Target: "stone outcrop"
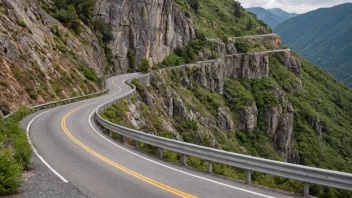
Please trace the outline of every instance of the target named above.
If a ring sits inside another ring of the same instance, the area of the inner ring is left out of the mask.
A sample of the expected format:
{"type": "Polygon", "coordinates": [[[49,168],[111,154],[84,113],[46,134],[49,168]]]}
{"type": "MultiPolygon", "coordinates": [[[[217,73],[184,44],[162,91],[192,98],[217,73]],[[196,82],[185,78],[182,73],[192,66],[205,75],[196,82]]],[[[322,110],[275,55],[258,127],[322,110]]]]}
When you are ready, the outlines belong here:
{"type": "Polygon", "coordinates": [[[192,70],[192,75],[193,79],[206,89],[213,91],[217,93],[221,94],[223,90],[225,79],[226,74],[225,73],[225,66],[223,62],[219,60],[215,60],[217,61],[202,62],[189,68],[192,70]]]}
{"type": "Polygon", "coordinates": [[[317,134],[317,138],[320,144],[321,142],[322,144],[322,134],[323,130],[324,130],[326,129],[322,127],[320,119],[316,117],[312,116],[308,116],[308,119],[307,120],[309,124],[317,134]]]}
{"type": "Polygon", "coordinates": [[[5,57],[11,62],[13,62],[17,60],[19,56],[19,52],[17,47],[13,41],[12,43],[12,39],[10,36],[6,35],[0,34],[0,56],[4,56],[5,57]]]}
{"type": "Polygon", "coordinates": [[[276,107],[272,107],[271,109],[266,110],[265,115],[265,132],[268,134],[275,135],[277,131],[278,125],[279,127],[280,116],[282,112],[282,107],[280,106],[276,107]]]}
{"type": "Polygon", "coordinates": [[[154,96],[153,98],[152,94],[151,94],[146,90],[142,90],[144,91],[140,91],[139,93],[143,101],[149,106],[150,106],[154,105],[155,101],[154,96]]]}
{"type": "Polygon", "coordinates": [[[238,130],[247,130],[251,131],[252,130],[257,126],[258,114],[258,110],[255,102],[253,105],[247,107],[243,110],[238,111],[240,118],[238,125],[238,130]]]}
{"type": "Polygon", "coordinates": [[[248,80],[264,76],[268,76],[269,74],[269,57],[267,53],[247,53],[245,54],[239,54],[227,55],[225,60],[226,68],[226,77],[247,79],[248,80]]]}
{"type": "Polygon", "coordinates": [[[185,87],[191,86],[191,78],[204,88],[215,92],[220,94],[223,92],[224,84],[226,76],[225,69],[226,71],[225,64],[219,59],[215,60],[209,61],[204,61],[192,64],[185,65],[170,69],[166,69],[161,71],[162,73],[171,70],[176,70],[183,73],[181,84],[185,87]],[[190,73],[191,75],[187,77],[186,73],[190,73]]]}
{"type": "Polygon", "coordinates": [[[1,13],[0,20],[0,79],[5,86],[0,86],[0,109],[5,108],[14,111],[21,105],[30,106],[75,95],[82,95],[89,92],[94,92],[98,90],[98,84],[83,83],[85,78],[83,73],[73,60],[72,56],[78,57],[79,61],[93,68],[100,77],[106,68],[106,60],[104,52],[99,46],[98,40],[89,28],[82,25],[83,31],[79,38],[63,26],[42,9],[39,1],[7,0],[0,0],[0,9],[1,13]],[[54,36],[60,31],[61,38],[54,36]],[[70,86],[65,84],[63,79],[66,79],[70,86]],[[82,43],[83,39],[89,42],[82,43]]]}
{"type": "Polygon", "coordinates": [[[171,116],[177,116],[185,118],[188,120],[192,120],[191,119],[189,115],[186,107],[182,99],[177,95],[175,95],[173,99],[173,115],[171,116]]]}
{"type": "Polygon", "coordinates": [[[287,112],[283,113],[280,117],[276,133],[274,147],[281,157],[288,160],[290,157],[292,153],[293,133],[293,122],[294,118],[293,109],[291,105],[287,106],[287,112]]]}
{"type": "Polygon", "coordinates": [[[264,119],[265,131],[266,133],[274,136],[274,147],[281,157],[287,160],[288,162],[297,163],[299,159],[298,152],[294,151],[293,146],[293,130],[294,114],[292,105],[289,103],[287,95],[282,91],[278,87],[273,93],[277,99],[277,105],[265,111],[264,119]]]}
{"type": "Polygon", "coordinates": [[[223,108],[219,107],[218,111],[218,115],[217,119],[218,127],[222,130],[230,132],[234,132],[234,127],[233,120],[230,114],[223,108]]]}
{"type": "Polygon", "coordinates": [[[110,45],[114,56],[114,68],[117,73],[126,73],[129,66],[127,56],[128,49],[132,49],[136,55],[136,60],[137,64],[143,59],[147,59],[152,64],[160,62],[174,49],[178,46],[184,46],[195,38],[195,33],[190,21],[185,17],[183,12],[179,10],[172,0],[152,0],[148,1],[130,0],[126,1],[118,0],[113,1],[109,0],[97,0],[94,12],[97,17],[103,18],[113,26],[114,38],[110,45]]]}
{"type": "Polygon", "coordinates": [[[229,41],[228,39],[225,43],[226,49],[226,53],[229,54],[233,54],[237,53],[237,50],[236,50],[234,41],[229,39],[229,41]]]}
{"type": "Polygon", "coordinates": [[[291,55],[290,53],[285,53],[285,57],[284,64],[288,69],[294,73],[299,77],[301,77],[302,73],[301,64],[300,60],[296,57],[291,55]]]}

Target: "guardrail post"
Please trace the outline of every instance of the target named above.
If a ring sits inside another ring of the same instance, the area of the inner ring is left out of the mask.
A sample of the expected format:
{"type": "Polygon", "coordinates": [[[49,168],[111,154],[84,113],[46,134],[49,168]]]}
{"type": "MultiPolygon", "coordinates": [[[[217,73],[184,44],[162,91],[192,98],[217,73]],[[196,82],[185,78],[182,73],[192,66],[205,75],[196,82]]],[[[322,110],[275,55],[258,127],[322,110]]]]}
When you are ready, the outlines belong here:
{"type": "Polygon", "coordinates": [[[245,170],[245,184],[251,184],[251,171],[249,170],[245,170]]]}
{"type": "Polygon", "coordinates": [[[308,183],[304,183],[304,197],[307,198],[309,197],[309,184],[308,183]]]}
{"type": "Polygon", "coordinates": [[[181,163],[182,165],[186,165],[186,160],[187,156],[185,154],[181,154],[181,163]]]}
{"type": "Polygon", "coordinates": [[[121,143],[124,144],[125,144],[126,140],[126,137],[121,135],[121,143]]]}
{"type": "Polygon", "coordinates": [[[211,161],[207,161],[207,171],[208,173],[212,173],[212,162],[211,161]]]}
{"type": "Polygon", "coordinates": [[[112,137],[112,131],[111,130],[107,130],[109,131],[109,137],[112,137]]]}
{"type": "Polygon", "coordinates": [[[138,151],[139,149],[139,143],[136,139],[135,141],[135,147],[138,151]]]}
{"type": "Polygon", "coordinates": [[[158,148],[159,156],[160,159],[164,158],[163,157],[163,149],[162,148],[158,148]]]}

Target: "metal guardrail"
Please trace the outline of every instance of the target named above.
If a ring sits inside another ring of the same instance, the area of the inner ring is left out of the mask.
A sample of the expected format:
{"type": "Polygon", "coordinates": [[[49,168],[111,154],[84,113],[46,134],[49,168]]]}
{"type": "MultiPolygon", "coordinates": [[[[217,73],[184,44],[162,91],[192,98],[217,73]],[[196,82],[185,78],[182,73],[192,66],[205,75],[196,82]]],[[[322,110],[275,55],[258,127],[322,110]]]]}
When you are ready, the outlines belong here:
{"type": "Polygon", "coordinates": [[[182,164],[185,164],[185,158],[187,155],[197,157],[208,161],[208,172],[212,171],[212,162],[216,162],[244,169],[246,170],[246,182],[247,184],[251,183],[251,175],[250,171],[254,171],[279,176],[304,182],[304,196],[308,198],[309,192],[309,183],[342,189],[352,191],[352,174],[305,166],[271,160],[239,154],[211,148],[160,137],[124,127],[110,122],[102,118],[99,113],[112,104],[123,98],[130,96],[135,93],[136,87],[130,83],[131,79],[127,80],[127,84],[131,86],[132,90],[127,93],[99,106],[96,110],[95,117],[96,122],[102,127],[110,132],[121,134],[124,143],[126,136],[137,141],[158,147],[159,149],[159,157],[162,157],[162,149],[166,149],[175,152],[181,153],[182,164]]]}
{"type": "MultiPolygon", "coordinates": [[[[51,102],[39,105],[33,106],[29,108],[31,112],[32,113],[40,110],[54,107],[75,102],[86,99],[101,95],[106,93],[110,90],[107,88],[104,90],[96,93],[80,96],[75,97],[51,102]]],[[[14,114],[12,113],[9,114],[3,118],[5,120],[12,116],[14,114]]]]}

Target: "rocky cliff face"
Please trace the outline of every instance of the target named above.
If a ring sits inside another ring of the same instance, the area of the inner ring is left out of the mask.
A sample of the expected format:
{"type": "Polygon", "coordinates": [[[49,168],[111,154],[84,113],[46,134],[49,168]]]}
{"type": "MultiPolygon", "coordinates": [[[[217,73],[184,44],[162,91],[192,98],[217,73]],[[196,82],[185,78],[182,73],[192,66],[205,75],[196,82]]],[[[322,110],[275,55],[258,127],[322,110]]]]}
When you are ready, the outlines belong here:
{"type": "Polygon", "coordinates": [[[292,55],[291,52],[283,52],[284,56],[284,64],[288,69],[294,73],[300,78],[301,78],[302,72],[301,63],[298,58],[292,55]]]}
{"type": "Polygon", "coordinates": [[[65,28],[42,9],[38,1],[6,0],[0,0],[0,9],[1,13],[0,18],[0,110],[7,113],[18,108],[19,105],[33,105],[61,98],[97,91],[98,87],[96,83],[91,82],[84,77],[84,70],[94,68],[98,74],[105,69],[106,63],[105,56],[99,46],[98,41],[94,34],[88,28],[84,28],[83,32],[79,38],[65,28]],[[86,44],[81,43],[84,39],[86,44]]]}
{"type": "Polygon", "coordinates": [[[268,76],[269,72],[269,58],[267,53],[248,53],[244,54],[239,54],[227,55],[226,58],[226,76],[232,78],[240,78],[249,80],[252,79],[264,76],[268,76]]]}
{"type": "Polygon", "coordinates": [[[253,105],[247,107],[243,110],[241,110],[238,112],[240,116],[240,118],[238,126],[238,130],[248,130],[250,131],[257,127],[258,113],[257,107],[255,103],[253,103],[253,105]]]}
{"type": "Polygon", "coordinates": [[[132,50],[136,53],[137,66],[141,59],[147,59],[152,64],[160,62],[174,49],[178,46],[184,46],[196,37],[190,21],[184,15],[174,4],[172,0],[157,0],[145,1],[131,0],[127,1],[123,0],[97,0],[94,12],[97,17],[101,17],[112,24],[115,39],[111,42],[110,46],[114,55],[114,71],[118,73],[126,73],[129,68],[127,57],[128,48],[132,50]]]}
{"type": "Polygon", "coordinates": [[[265,111],[264,123],[265,127],[265,131],[266,133],[274,136],[274,147],[281,157],[287,160],[288,162],[297,163],[299,162],[298,154],[293,148],[293,142],[294,134],[293,130],[294,126],[293,127],[294,117],[294,110],[291,104],[288,100],[288,96],[282,91],[277,87],[273,93],[277,99],[277,105],[265,111]]]}

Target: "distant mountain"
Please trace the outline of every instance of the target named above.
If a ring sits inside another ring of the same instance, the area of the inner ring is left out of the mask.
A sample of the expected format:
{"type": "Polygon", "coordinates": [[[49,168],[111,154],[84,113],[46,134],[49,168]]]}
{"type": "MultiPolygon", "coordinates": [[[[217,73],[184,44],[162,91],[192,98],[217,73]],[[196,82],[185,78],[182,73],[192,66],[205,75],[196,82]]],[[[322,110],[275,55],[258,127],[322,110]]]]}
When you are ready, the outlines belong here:
{"type": "Polygon", "coordinates": [[[279,17],[281,17],[279,18],[283,20],[283,21],[296,16],[299,14],[293,13],[289,13],[279,8],[271,8],[273,9],[268,9],[268,11],[269,11],[273,14],[279,17]]]}
{"type": "Polygon", "coordinates": [[[295,16],[297,16],[297,14],[293,13],[289,13],[284,11],[284,10],[278,8],[268,9],[269,10],[259,7],[253,7],[251,8],[250,8],[245,9],[249,12],[251,12],[257,15],[258,19],[262,20],[272,28],[274,28],[279,24],[286,20],[295,16]]]}
{"type": "Polygon", "coordinates": [[[352,87],[352,9],[352,3],[348,3],[330,8],[324,8],[309,12],[288,20],[284,22],[275,28],[274,31],[281,35],[283,42],[291,48],[299,53],[310,61],[324,69],[349,86],[352,87]]]}

